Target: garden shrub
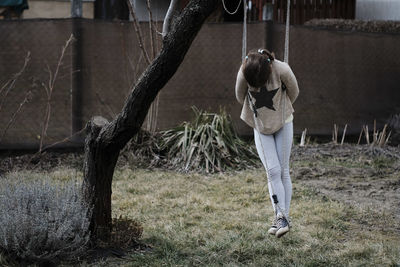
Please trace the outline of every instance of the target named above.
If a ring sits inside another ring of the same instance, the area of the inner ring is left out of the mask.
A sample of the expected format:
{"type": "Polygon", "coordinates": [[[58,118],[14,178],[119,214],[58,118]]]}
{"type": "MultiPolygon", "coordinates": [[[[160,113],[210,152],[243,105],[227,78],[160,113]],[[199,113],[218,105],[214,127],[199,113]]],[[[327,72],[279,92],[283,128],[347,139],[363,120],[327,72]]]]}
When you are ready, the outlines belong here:
{"type": "Polygon", "coordinates": [[[201,171],[209,173],[225,171],[229,169],[244,169],[259,165],[258,157],[254,146],[250,145],[239,138],[234,130],[230,116],[223,111],[218,114],[199,110],[197,108],[193,108],[196,117],[190,122],[186,122],[175,128],[165,131],[161,133],[161,147],[166,153],[168,161],[174,168],[187,171],[190,170],[201,171]]]}
{"type": "Polygon", "coordinates": [[[212,173],[230,170],[237,170],[260,166],[260,162],[254,145],[246,142],[239,138],[234,129],[230,116],[223,111],[219,113],[214,113],[203,111],[193,107],[194,117],[193,121],[185,122],[174,128],[152,134],[142,130],[132,139],[122,154],[135,166],[148,167],[160,167],[184,172],[193,171],[212,173]]]}
{"type": "Polygon", "coordinates": [[[84,201],[80,189],[80,183],[72,181],[60,183],[51,182],[48,177],[44,177],[40,180],[27,177],[21,177],[17,174],[12,174],[0,178],[0,252],[9,257],[24,262],[56,262],[60,260],[75,260],[84,255],[87,249],[89,238],[89,218],[90,209],[84,201]]]}

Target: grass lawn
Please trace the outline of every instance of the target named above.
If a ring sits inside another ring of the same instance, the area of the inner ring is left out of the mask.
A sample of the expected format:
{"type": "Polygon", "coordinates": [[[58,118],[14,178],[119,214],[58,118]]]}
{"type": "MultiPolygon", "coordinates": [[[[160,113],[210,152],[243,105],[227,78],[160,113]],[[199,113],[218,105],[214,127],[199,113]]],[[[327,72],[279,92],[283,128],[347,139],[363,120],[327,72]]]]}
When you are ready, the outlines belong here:
{"type": "MultiPolygon", "coordinates": [[[[111,257],[91,263],[81,262],[79,266],[400,266],[400,220],[393,215],[398,211],[397,202],[399,161],[385,159],[369,160],[373,157],[351,152],[359,147],[341,148],[342,154],[334,154],[333,148],[311,147],[295,151],[292,163],[293,198],[291,206],[292,230],[280,240],[267,234],[273,214],[266,184],[266,176],[263,169],[259,169],[210,175],[192,173],[184,174],[172,171],[137,169],[130,169],[128,164],[119,165],[114,174],[112,204],[113,218],[125,217],[139,222],[143,228],[142,245],[142,249],[129,250],[123,258],[111,257]],[[384,207],[380,209],[365,204],[371,203],[384,207]],[[376,198],[376,193],[385,199],[376,198]]],[[[60,166],[46,170],[33,170],[18,171],[23,176],[42,178],[45,172],[55,181],[63,181],[82,177],[82,173],[73,167],[60,166]]],[[[8,262],[0,254],[0,267],[8,262]]]]}
{"type": "Polygon", "coordinates": [[[293,179],[293,196],[291,210],[293,225],[290,233],[280,239],[270,236],[267,232],[273,214],[266,185],[266,177],[262,169],[207,176],[196,174],[183,174],[167,171],[157,171],[121,169],[116,172],[113,184],[113,217],[125,216],[140,222],[144,227],[142,241],[151,246],[150,250],[133,252],[123,259],[101,262],[105,265],[113,264],[128,266],[245,266],[400,266],[400,243],[399,222],[388,214],[365,208],[352,206],[330,199],[298,183],[293,179]]]}

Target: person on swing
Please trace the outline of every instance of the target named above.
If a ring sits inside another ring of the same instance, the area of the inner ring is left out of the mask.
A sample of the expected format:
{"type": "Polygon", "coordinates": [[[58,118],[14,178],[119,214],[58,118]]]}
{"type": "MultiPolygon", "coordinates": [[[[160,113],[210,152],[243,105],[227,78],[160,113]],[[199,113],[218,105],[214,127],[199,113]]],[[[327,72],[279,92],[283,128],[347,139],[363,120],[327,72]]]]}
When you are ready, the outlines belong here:
{"type": "Polygon", "coordinates": [[[290,228],[289,211],[292,194],[292,186],[289,169],[289,162],[293,137],[293,114],[294,110],[292,105],[295,101],[299,93],[298,83],[291,69],[288,64],[276,59],[274,54],[265,49],[251,50],[244,60],[238,72],[235,89],[236,97],[239,103],[243,105],[240,118],[247,124],[254,129],[254,134],[255,142],[258,154],[266,170],[268,182],[268,188],[275,216],[273,224],[267,233],[274,235],[279,238],[288,232],[290,228]]]}

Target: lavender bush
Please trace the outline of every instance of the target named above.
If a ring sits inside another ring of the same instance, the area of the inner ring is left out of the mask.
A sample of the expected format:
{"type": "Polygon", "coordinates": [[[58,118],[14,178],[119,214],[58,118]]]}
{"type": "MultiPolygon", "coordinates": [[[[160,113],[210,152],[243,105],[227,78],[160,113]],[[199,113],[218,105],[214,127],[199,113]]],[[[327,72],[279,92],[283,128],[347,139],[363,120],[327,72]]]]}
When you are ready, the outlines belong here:
{"type": "Polygon", "coordinates": [[[90,210],[83,200],[78,183],[72,181],[60,183],[51,182],[45,176],[40,180],[19,177],[15,174],[11,174],[6,177],[0,177],[0,251],[14,258],[29,262],[52,262],[60,260],[71,260],[79,258],[86,252],[89,239],[89,222],[88,217],[90,210]]]}

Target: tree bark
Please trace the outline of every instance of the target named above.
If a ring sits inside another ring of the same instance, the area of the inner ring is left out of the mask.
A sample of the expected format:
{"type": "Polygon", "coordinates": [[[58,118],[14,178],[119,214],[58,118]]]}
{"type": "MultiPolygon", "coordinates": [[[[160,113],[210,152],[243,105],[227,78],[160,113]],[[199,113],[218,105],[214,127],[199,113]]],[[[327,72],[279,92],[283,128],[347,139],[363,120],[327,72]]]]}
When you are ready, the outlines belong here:
{"type": "Polygon", "coordinates": [[[178,7],[180,0],[171,0],[170,5],[165,16],[163,26],[162,35],[163,39],[168,33],[170,29],[171,23],[173,19],[174,15],[178,14],[177,13],[178,7]]]}
{"type": "Polygon", "coordinates": [[[87,125],[87,135],[85,143],[84,179],[83,188],[87,201],[92,205],[93,209],[90,228],[93,240],[98,239],[107,240],[111,229],[111,187],[114,170],[120,151],[126,144],[140,129],[147,114],[149,108],[158,93],[175,73],[183,60],[191,44],[205,20],[216,8],[219,0],[191,0],[174,22],[173,26],[163,40],[163,46],[159,54],[147,68],[131,91],[122,110],[113,121],[108,123],[105,119],[97,117],[90,120],[87,125]]]}

